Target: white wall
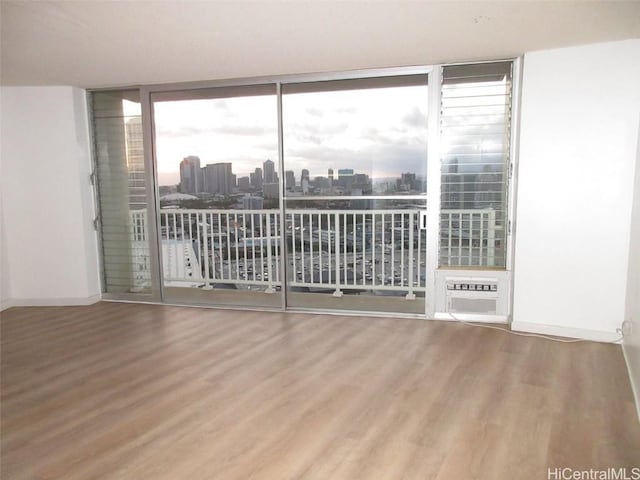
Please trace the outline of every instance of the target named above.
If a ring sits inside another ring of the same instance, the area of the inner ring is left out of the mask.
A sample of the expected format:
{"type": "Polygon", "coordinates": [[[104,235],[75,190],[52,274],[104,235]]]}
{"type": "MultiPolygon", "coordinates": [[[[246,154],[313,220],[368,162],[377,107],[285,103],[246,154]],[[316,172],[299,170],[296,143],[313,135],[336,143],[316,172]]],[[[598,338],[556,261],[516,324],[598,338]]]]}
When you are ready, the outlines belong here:
{"type": "Polygon", "coordinates": [[[631,325],[630,332],[625,335],[623,346],[632,384],[636,398],[636,404],[640,418],[640,129],[637,147],[632,215],[630,242],[630,252],[628,269],[625,318],[631,325]]]}
{"type": "Polygon", "coordinates": [[[524,57],[516,227],[513,328],[606,340],[615,339],[624,317],[634,168],[637,152],[640,93],[640,39],[529,53],[524,57]]]}
{"type": "Polygon", "coordinates": [[[3,202],[2,211],[4,217],[6,258],[2,257],[2,271],[8,266],[10,299],[3,298],[3,306],[89,303],[96,300],[100,290],[99,283],[96,237],[92,226],[93,200],[89,177],[91,167],[85,95],[83,90],[70,87],[1,87],[1,140],[2,174],[0,182],[3,202]]]}
{"type": "MultiPolygon", "coordinates": [[[[2,197],[2,193],[0,190],[0,311],[7,307],[11,297],[10,274],[8,261],[9,257],[6,240],[6,236],[2,197]]],[[[0,179],[2,176],[2,161],[0,156],[0,179]]]]}

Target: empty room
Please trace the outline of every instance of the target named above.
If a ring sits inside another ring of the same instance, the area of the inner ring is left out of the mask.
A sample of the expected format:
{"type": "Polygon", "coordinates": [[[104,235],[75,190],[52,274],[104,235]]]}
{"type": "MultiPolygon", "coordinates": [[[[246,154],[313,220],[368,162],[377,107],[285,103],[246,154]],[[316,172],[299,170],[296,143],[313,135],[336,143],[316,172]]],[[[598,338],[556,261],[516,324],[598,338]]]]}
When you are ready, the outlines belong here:
{"type": "Polygon", "coordinates": [[[0,0],[0,479],[22,480],[149,479],[488,480],[640,479],[640,1],[40,1],[0,0]]]}

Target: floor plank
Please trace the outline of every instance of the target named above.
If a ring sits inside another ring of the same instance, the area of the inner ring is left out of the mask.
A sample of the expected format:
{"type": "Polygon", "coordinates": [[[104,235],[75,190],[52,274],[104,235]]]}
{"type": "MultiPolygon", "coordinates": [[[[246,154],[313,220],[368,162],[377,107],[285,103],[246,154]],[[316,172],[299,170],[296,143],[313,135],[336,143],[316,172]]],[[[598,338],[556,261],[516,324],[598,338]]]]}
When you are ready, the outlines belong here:
{"type": "Polygon", "coordinates": [[[5,479],[280,479],[480,479],[547,478],[547,468],[570,467],[579,469],[640,466],[640,430],[620,346],[595,343],[564,344],[446,322],[287,313],[267,313],[104,302],[86,307],[13,308],[2,313],[0,321],[1,427],[0,478],[5,479]]]}

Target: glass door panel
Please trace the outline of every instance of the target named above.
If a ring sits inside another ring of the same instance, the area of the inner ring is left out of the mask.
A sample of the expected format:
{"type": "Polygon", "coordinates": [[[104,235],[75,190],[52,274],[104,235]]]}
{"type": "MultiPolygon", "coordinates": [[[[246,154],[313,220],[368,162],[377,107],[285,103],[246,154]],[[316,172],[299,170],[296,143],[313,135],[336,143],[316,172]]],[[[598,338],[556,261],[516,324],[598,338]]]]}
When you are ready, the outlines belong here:
{"type": "Polygon", "coordinates": [[[283,85],[283,114],[287,289],[287,306],[301,308],[407,313],[423,314],[425,310],[426,272],[426,237],[422,218],[426,210],[427,131],[427,74],[283,85]]]}
{"type": "Polygon", "coordinates": [[[282,307],[282,276],[280,269],[281,238],[278,161],[276,89],[274,85],[154,93],[151,98],[154,117],[156,174],[159,187],[159,239],[163,277],[163,297],[165,301],[237,306],[282,307]]]}

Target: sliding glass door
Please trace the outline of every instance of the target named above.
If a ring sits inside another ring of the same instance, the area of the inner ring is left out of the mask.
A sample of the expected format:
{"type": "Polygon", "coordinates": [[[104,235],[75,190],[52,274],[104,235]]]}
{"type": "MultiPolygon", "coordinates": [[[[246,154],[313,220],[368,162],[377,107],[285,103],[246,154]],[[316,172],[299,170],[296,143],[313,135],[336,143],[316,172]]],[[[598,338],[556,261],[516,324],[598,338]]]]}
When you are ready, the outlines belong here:
{"type": "Polygon", "coordinates": [[[164,299],[169,302],[262,307],[282,307],[280,195],[278,164],[278,135],[276,89],[274,85],[255,86],[153,93],[151,98],[155,131],[155,162],[159,196],[158,229],[164,299]]]}
{"type": "Polygon", "coordinates": [[[287,306],[298,308],[409,313],[423,314],[425,310],[426,272],[426,234],[424,220],[426,213],[427,132],[428,91],[426,74],[303,83],[283,85],[282,102],[285,194],[284,199],[287,257],[287,306]]]}
{"type": "Polygon", "coordinates": [[[281,116],[279,120],[276,85],[242,86],[152,93],[156,177],[159,191],[158,229],[164,300],[222,305],[279,307],[284,306],[295,308],[424,313],[426,284],[426,238],[425,234],[428,88],[426,74],[285,84],[281,86],[281,116]]]}

